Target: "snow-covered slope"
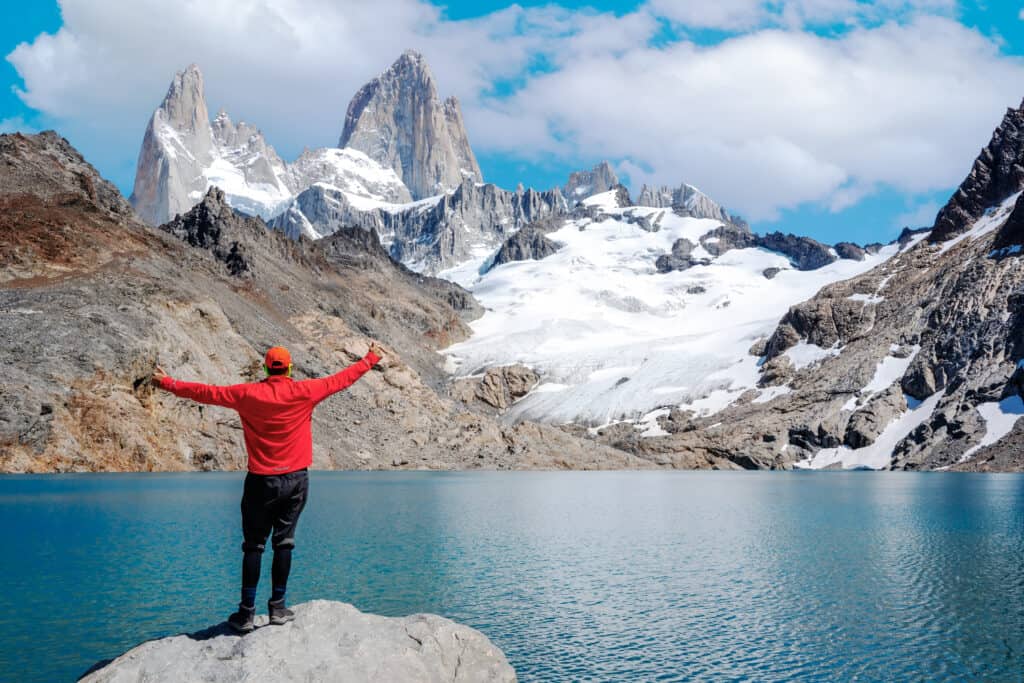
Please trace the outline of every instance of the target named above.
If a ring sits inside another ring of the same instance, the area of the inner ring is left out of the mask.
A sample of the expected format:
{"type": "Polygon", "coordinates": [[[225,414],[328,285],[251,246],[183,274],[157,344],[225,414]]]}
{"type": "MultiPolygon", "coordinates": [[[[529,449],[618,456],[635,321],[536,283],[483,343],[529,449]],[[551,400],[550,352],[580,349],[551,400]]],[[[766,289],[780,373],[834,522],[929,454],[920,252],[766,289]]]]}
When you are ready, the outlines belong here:
{"type": "Polygon", "coordinates": [[[348,148],[322,148],[306,151],[293,163],[288,166],[289,185],[297,193],[317,182],[327,183],[350,197],[365,200],[359,204],[366,207],[369,203],[390,204],[404,204],[412,201],[409,191],[393,169],[384,167],[359,150],[348,148]]]}
{"type": "Polygon", "coordinates": [[[704,414],[725,405],[758,381],[757,357],[748,352],[755,341],[769,336],[788,307],[813,295],[823,285],[864,272],[897,252],[895,244],[859,260],[840,259],[815,271],[796,271],[784,255],[759,248],[733,249],[714,257],[699,245],[691,256],[710,263],[667,273],[656,272],[655,261],[681,237],[700,245],[699,238],[721,225],[721,221],[680,216],[670,210],[648,207],[619,208],[614,191],[587,198],[583,203],[595,217],[573,217],[546,237],[563,246],[544,259],[504,263],[480,275],[477,262],[439,273],[469,288],[488,311],[472,325],[473,337],[447,349],[453,369],[460,375],[474,375],[486,367],[521,362],[539,371],[543,382],[511,408],[508,416],[551,422],[578,421],[596,425],[623,418],[637,418],[658,408],[684,404],[704,414]],[[763,271],[776,267],[782,271],[769,280],[763,271]]]}

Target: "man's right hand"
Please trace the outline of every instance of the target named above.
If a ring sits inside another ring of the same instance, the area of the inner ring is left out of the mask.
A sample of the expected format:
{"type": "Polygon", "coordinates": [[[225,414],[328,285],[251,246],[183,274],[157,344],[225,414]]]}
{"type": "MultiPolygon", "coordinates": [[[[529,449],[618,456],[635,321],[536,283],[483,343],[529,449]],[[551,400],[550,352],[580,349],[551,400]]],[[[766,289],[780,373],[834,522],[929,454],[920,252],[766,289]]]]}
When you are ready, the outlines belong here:
{"type": "Polygon", "coordinates": [[[376,340],[370,342],[369,352],[375,354],[379,358],[383,359],[385,353],[384,350],[376,340]]]}
{"type": "Polygon", "coordinates": [[[156,366],[152,374],[151,381],[153,385],[157,387],[161,387],[161,380],[167,376],[166,372],[160,366],[156,366]]]}

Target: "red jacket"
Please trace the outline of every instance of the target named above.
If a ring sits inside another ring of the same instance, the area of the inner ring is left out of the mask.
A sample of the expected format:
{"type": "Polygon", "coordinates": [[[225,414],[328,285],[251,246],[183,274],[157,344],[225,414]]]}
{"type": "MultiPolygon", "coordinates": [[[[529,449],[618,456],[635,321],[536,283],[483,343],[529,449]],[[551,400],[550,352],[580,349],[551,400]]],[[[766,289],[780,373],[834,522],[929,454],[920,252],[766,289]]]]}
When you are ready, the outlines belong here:
{"type": "Polygon", "coordinates": [[[309,467],[312,462],[311,414],[316,405],[325,398],[350,386],[381,359],[370,351],[364,358],[339,372],[328,377],[299,381],[283,376],[270,376],[261,382],[221,386],[181,381],[165,376],[160,387],[178,396],[206,404],[224,406],[235,410],[240,414],[248,457],[248,470],[255,474],[282,474],[309,467]]]}

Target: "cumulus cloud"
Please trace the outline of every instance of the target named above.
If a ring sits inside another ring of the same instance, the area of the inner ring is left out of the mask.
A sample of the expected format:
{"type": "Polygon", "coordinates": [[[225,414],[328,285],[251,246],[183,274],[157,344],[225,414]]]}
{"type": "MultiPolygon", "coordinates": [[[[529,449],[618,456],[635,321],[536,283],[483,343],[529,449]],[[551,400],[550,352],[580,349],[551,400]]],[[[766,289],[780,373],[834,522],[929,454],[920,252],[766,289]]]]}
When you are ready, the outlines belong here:
{"type": "Polygon", "coordinates": [[[335,145],[350,96],[408,46],[423,51],[434,71],[442,94],[461,98],[470,137],[477,151],[523,160],[579,164],[609,156],[634,184],[693,182],[733,209],[754,219],[774,217],[782,209],[814,201],[837,212],[886,185],[912,194],[958,184],[1005,107],[1024,95],[1024,62],[1001,53],[995,42],[947,17],[954,0],[885,0],[872,4],[847,0],[724,0],[714,3],[652,1],[625,15],[550,6],[535,8],[510,7],[472,20],[449,21],[441,9],[422,0],[388,0],[340,5],[328,0],[264,0],[258,3],[62,0],[64,27],[18,47],[7,57],[24,80],[23,99],[30,106],[55,119],[100,167],[132,165],[148,118],[175,71],[194,61],[204,70],[209,105],[260,126],[287,158],[306,146],[335,145]],[[689,28],[716,28],[736,32],[710,47],[686,39],[689,28]],[[805,29],[816,24],[846,24],[845,30],[822,37],[805,29]],[[679,28],[680,39],[664,44],[665,24],[679,28]]]}
{"type": "Polygon", "coordinates": [[[601,55],[571,60],[564,69],[532,78],[522,90],[477,116],[476,140],[514,152],[514,138],[502,136],[506,126],[530,132],[533,137],[549,136],[547,148],[584,154],[589,150],[634,162],[633,181],[673,184],[685,179],[700,186],[721,201],[755,219],[774,218],[778,210],[814,200],[841,211],[884,184],[912,194],[957,184],[1007,106],[1024,92],[1024,63],[1002,56],[993,42],[949,19],[924,16],[906,24],[888,23],[876,28],[858,28],[836,38],[785,30],[759,30],[705,48],[684,42],[660,49],[641,45],[618,56],[601,55]]]}

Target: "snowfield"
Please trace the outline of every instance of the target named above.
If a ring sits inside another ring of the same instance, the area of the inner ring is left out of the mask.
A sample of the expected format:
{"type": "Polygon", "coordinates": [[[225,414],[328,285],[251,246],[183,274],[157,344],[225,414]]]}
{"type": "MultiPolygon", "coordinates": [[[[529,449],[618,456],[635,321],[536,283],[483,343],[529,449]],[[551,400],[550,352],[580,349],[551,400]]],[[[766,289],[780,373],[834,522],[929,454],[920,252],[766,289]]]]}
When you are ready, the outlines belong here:
{"type": "MultiPolygon", "coordinates": [[[[705,415],[716,413],[757,383],[758,359],[747,352],[753,342],[770,334],[788,307],[808,298],[824,285],[862,273],[897,253],[895,244],[861,261],[839,260],[816,271],[796,271],[784,255],[758,248],[727,251],[707,264],[669,273],[657,273],[654,261],[682,237],[698,246],[700,237],[721,224],[718,220],[679,217],[670,210],[645,207],[618,208],[612,191],[585,200],[612,215],[599,222],[588,219],[569,220],[548,238],[564,245],[556,253],[538,261],[511,262],[479,274],[489,255],[439,274],[468,287],[487,310],[472,326],[472,337],[445,350],[458,375],[476,374],[489,366],[523,363],[539,371],[546,390],[530,392],[511,408],[508,417],[558,423],[572,421],[595,425],[639,417],[660,408],[681,405],[705,415]],[[635,221],[644,215],[661,228],[648,233],[635,221]],[[770,267],[784,269],[769,280],[761,272],[770,267]]],[[[812,363],[840,351],[813,348],[799,359],[812,363]]],[[[771,400],[781,392],[761,393],[761,400],[771,400]]],[[[692,255],[711,258],[699,245],[692,255]]]]}

